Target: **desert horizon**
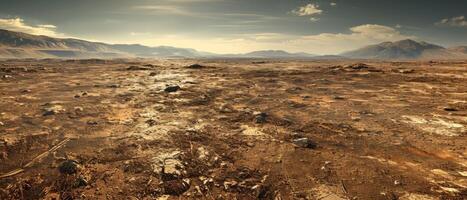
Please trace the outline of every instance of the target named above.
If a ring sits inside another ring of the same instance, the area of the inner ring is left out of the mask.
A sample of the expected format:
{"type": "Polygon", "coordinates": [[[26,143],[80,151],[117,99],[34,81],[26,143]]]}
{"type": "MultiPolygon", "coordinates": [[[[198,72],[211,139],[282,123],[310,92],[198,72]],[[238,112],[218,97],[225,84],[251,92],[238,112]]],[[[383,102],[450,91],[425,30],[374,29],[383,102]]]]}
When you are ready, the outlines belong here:
{"type": "Polygon", "coordinates": [[[48,0],[44,1],[0,0],[0,200],[84,200],[88,199],[175,200],[185,199],[344,200],[463,200],[467,197],[467,2],[452,0],[439,1],[405,0],[172,0],[48,0]]]}

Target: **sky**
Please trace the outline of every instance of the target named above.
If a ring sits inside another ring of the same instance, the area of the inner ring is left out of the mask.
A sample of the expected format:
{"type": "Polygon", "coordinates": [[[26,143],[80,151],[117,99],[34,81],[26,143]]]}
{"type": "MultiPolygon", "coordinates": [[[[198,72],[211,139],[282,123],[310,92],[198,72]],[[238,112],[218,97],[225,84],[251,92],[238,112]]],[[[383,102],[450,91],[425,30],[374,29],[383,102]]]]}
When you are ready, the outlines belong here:
{"type": "Polygon", "coordinates": [[[292,52],[304,52],[316,54],[336,54],[371,44],[404,39],[413,39],[445,46],[467,45],[467,0],[461,0],[39,0],[0,0],[0,29],[5,29],[55,37],[70,37],[109,43],[130,44],[136,43],[151,46],[169,46],[189,48],[216,53],[242,53],[259,50],[284,50],[292,52]]]}

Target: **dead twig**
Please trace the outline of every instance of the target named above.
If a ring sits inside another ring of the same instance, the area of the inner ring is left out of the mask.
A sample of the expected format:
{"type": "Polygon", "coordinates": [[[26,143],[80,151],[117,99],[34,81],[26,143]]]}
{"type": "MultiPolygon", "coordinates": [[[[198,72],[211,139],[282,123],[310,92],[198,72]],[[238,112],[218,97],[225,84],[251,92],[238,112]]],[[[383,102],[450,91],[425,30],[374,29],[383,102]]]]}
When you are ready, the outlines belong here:
{"type": "Polygon", "coordinates": [[[58,149],[65,145],[69,140],[70,142],[70,138],[66,138],[56,145],[50,149],[37,156],[29,162],[20,168],[15,169],[7,173],[0,175],[0,179],[16,175],[25,171],[26,168],[30,167],[34,164],[40,161],[51,153],[56,151],[58,149]]]}
{"type": "Polygon", "coordinates": [[[343,180],[339,181],[341,182],[341,186],[344,193],[347,194],[348,192],[345,185],[343,180]]]}

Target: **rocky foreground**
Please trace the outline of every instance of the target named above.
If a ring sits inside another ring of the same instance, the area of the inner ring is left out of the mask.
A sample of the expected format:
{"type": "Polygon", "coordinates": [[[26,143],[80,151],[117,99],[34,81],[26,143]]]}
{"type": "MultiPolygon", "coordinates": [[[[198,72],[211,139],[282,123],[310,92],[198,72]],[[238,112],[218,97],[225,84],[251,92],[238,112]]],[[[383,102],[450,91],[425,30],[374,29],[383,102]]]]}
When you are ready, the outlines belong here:
{"type": "Polygon", "coordinates": [[[465,199],[467,195],[467,62],[382,62],[356,63],[352,61],[320,61],[308,62],[245,60],[66,60],[18,60],[0,62],[0,199],[318,199],[329,200],[354,199],[465,199]]]}

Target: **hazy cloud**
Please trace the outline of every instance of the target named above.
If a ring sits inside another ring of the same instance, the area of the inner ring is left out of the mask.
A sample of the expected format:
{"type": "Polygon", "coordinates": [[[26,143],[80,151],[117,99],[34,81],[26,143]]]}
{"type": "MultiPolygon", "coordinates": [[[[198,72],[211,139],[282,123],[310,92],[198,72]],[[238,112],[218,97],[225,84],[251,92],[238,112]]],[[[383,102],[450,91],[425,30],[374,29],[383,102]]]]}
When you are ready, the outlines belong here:
{"type": "Polygon", "coordinates": [[[319,19],[314,17],[312,17],[311,16],[310,21],[314,22],[319,21],[319,19]]]}
{"type": "Polygon", "coordinates": [[[134,6],[133,9],[139,10],[150,11],[153,13],[158,14],[156,13],[165,14],[169,14],[184,15],[188,15],[192,14],[192,13],[178,6],[168,5],[143,5],[139,6],[134,6]]]}
{"type": "MultiPolygon", "coordinates": [[[[319,7],[318,5],[310,3],[311,4],[308,4],[292,11],[292,13],[297,15],[300,16],[313,16],[321,14],[323,12],[319,7]]],[[[318,18],[312,17],[309,19],[312,21],[318,21],[318,18]]]]}
{"type": "Polygon", "coordinates": [[[467,22],[465,18],[465,16],[459,16],[457,17],[447,18],[443,19],[440,21],[435,23],[435,25],[441,26],[445,26],[462,27],[467,27],[467,22]]]}
{"type": "Polygon", "coordinates": [[[183,3],[192,3],[207,2],[221,2],[225,0],[165,0],[168,2],[183,3]]]}
{"type": "Polygon", "coordinates": [[[31,34],[36,35],[43,35],[55,37],[63,37],[64,35],[56,32],[56,27],[57,26],[48,24],[38,25],[35,26],[26,24],[23,19],[16,17],[18,18],[11,18],[1,19],[0,17],[0,29],[6,29],[6,30],[22,32],[31,34]]]}

